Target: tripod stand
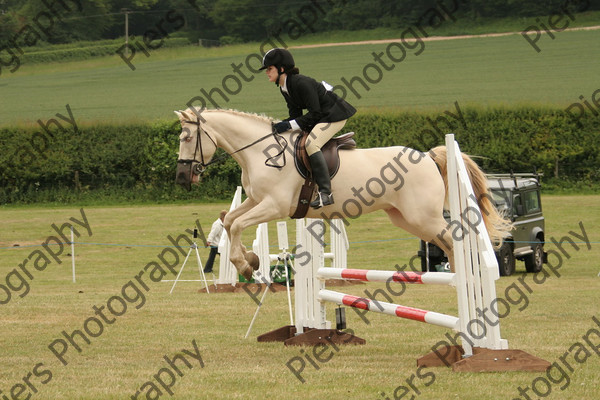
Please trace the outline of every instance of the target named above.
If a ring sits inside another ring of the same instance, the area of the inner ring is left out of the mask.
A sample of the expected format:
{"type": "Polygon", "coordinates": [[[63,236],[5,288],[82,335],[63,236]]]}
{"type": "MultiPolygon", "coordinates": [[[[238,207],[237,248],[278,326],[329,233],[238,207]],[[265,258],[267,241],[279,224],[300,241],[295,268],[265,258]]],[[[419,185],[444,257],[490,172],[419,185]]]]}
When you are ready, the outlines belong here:
{"type": "MultiPolygon", "coordinates": [[[[193,241],[188,252],[184,261],[179,271],[177,276],[173,282],[174,282],[170,291],[171,295],[178,281],[199,282],[204,282],[207,294],[210,293],[209,290],[206,277],[204,272],[197,245],[195,241],[193,241]],[[199,273],[202,279],[198,280],[181,280],[179,279],[187,262],[189,257],[193,250],[195,250],[198,265],[199,273]]],[[[194,229],[193,234],[194,239],[196,239],[198,233],[197,229],[194,229]]],[[[213,283],[215,279],[213,273],[212,278],[213,283]]],[[[165,280],[165,282],[169,282],[171,280],[165,280]]]]}

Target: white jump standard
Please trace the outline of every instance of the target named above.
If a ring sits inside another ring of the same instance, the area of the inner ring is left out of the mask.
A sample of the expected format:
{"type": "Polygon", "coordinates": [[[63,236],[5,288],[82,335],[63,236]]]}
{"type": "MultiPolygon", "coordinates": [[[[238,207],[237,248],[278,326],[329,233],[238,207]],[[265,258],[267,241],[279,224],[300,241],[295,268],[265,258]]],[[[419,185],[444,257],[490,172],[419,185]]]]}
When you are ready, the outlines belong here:
{"type": "MultiPolygon", "coordinates": [[[[481,310],[489,309],[496,299],[495,280],[499,279],[497,261],[478,204],[479,200],[474,194],[464,161],[453,135],[446,135],[448,192],[451,220],[447,229],[452,229],[454,273],[388,271],[339,268],[324,268],[323,240],[306,231],[304,220],[297,220],[297,236],[298,246],[311,255],[310,260],[302,265],[296,264],[295,291],[296,322],[294,326],[286,326],[258,337],[258,341],[282,341],[287,345],[310,345],[334,343],[365,344],[364,340],[331,328],[331,322],[326,319],[326,302],[418,321],[451,329],[459,333],[463,346],[443,346],[416,361],[419,366],[452,366],[453,371],[504,371],[517,370],[546,371],[551,364],[519,350],[508,350],[508,341],[500,337],[500,319],[494,315],[483,316],[481,310]],[[325,289],[325,279],[347,279],[393,283],[429,284],[454,286],[457,292],[458,306],[458,317],[401,305],[381,302],[325,289]]],[[[319,220],[307,220],[307,226],[314,226],[319,220]]]]}

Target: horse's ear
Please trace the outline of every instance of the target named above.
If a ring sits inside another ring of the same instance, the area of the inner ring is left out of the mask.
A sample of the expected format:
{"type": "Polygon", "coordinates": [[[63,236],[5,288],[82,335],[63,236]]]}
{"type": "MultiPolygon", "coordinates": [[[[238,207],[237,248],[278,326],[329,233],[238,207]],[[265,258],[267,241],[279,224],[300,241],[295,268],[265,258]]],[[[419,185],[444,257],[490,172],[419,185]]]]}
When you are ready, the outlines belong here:
{"type": "Polygon", "coordinates": [[[195,121],[196,119],[193,114],[188,111],[181,111],[181,115],[183,115],[179,118],[182,118],[182,122],[187,121],[195,121]]]}
{"type": "Polygon", "coordinates": [[[184,112],[180,111],[174,111],[174,112],[178,117],[181,123],[182,121],[182,124],[185,119],[186,121],[186,117],[184,116],[184,112]]]}

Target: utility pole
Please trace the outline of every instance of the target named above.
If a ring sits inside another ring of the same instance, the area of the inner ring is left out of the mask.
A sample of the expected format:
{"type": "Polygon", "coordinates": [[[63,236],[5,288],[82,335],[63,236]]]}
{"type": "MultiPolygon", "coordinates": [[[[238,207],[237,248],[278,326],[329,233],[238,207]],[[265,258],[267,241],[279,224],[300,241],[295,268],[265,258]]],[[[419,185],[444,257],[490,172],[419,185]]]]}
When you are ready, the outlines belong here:
{"type": "Polygon", "coordinates": [[[128,31],[128,15],[132,11],[126,8],[122,8],[121,10],[125,15],[125,55],[129,57],[129,51],[128,40],[129,36],[128,31]]]}

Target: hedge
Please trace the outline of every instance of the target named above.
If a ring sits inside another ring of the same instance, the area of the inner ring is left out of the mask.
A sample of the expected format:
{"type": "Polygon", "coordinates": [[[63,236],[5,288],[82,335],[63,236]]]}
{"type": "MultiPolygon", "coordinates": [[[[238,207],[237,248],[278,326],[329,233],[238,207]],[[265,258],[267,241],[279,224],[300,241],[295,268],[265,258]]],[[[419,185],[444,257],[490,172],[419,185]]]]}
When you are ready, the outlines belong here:
{"type": "Polygon", "coordinates": [[[600,117],[588,111],[577,121],[563,110],[542,107],[496,108],[487,109],[472,107],[462,109],[458,108],[449,110],[455,117],[442,113],[403,113],[397,112],[362,114],[350,119],[345,128],[359,133],[358,140],[360,147],[388,146],[400,144],[424,151],[444,143],[444,133],[454,133],[462,151],[480,157],[476,160],[486,172],[532,172],[534,168],[549,178],[561,178],[567,180],[579,180],[598,181],[600,177],[600,117]],[[461,112],[463,118],[457,118],[461,112]]]}
{"type": "MultiPolygon", "coordinates": [[[[38,47],[26,48],[25,54],[21,56],[21,62],[27,64],[68,61],[75,60],[85,60],[94,57],[115,55],[118,49],[124,44],[124,39],[118,40],[107,40],[96,42],[82,42],[78,44],[68,45],[59,45],[56,47],[46,47],[42,46],[38,47]]],[[[187,38],[165,38],[160,46],[161,48],[186,46],[191,44],[187,38]]],[[[129,42],[132,47],[137,42],[143,42],[142,38],[131,37],[129,42]]],[[[151,44],[157,47],[160,42],[157,40],[151,44]]]]}
{"type": "MultiPolygon", "coordinates": [[[[148,124],[80,126],[78,131],[56,128],[47,132],[40,128],[6,127],[0,129],[0,204],[43,202],[71,202],[89,199],[167,201],[190,199],[229,199],[240,180],[240,169],[231,157],[223,164],[209,168],[201,184],[188,193],[174,184],[180,127],[178,121],[161,121],[148,124]]],[[[598,182],[600,178],[600,117],[587,112],[576,122],[564,110],[534,107],[486,109],[471,107],[461,109],[462,120],[444,114],[388,111],[360,112],[349,120],[346,129],[355,131],[359,147],[403,145],[425,151],[444,142],[444,133],[451,131],[455,134],[463,152],[478,156],[477,161],[486,172],[531,172],[535,169],[545,175],[545,179],[560,178],[562,182],[598,182]]]]}

